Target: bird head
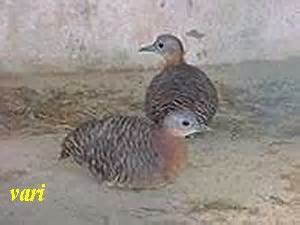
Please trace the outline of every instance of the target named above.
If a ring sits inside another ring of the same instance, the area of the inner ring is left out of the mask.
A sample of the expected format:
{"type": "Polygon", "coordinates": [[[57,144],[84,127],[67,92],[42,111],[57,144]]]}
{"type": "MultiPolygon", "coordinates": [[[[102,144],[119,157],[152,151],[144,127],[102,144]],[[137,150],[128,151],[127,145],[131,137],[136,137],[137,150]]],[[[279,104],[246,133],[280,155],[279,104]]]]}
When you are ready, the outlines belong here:
{"type": "Polygon", "coordinates": [[[169,34],[162,34],[157,37],[155,41],[151,44],[140,48],[138,52],[152,52],[160,55],[166,60],[167,64],[175,64],[180,63],[183,61],[184,49],[183,45],[179,38],[173,35],[169,34]]]}
{"type": "Polygon", "coordinates": [[[171,132],[175,136],[186,137],[197,133],[201,133],[205,130],[210,130],[210,128],[204,124],[200,124],[196,116],[197,115],[192,112],[188,111],[176,111],[168,114],[164,119],[163,123],[163,127],[171,132]]]}

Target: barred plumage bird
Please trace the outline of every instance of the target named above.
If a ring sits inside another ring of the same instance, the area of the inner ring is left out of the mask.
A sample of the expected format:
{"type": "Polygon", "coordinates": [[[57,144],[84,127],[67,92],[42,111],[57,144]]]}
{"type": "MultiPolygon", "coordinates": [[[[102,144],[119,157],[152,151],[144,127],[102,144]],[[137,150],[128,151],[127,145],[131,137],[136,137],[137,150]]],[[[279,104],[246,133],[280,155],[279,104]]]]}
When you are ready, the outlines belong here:
{"type": "Polygon", "coordinates": [[[180,40],[176,37],[170,34],[164,34],[159,36],[158,36],[154,43],[139,50],[141,52],[145,51],[157,53],[163,56],[166,62],[164,69],[159,74],[154,77],[146,91],[144,109],[147,117],[149,117],[153,122],[160,123],[171,111],[182,110],[188,110],[196,114],[199,123],[202,127],[202,131],[209,130],[208,124],[216,113],[218,106],[218,98],[217,91],[212,81],[207,76],[205,73],[196,67],[185,62],[184,57],[184,48],[180,40]]]}
{"type": "Polygon", "coordinates": [[[91,173],[101,181],[106,181],[109,186],[137,189],[152,188],[157,188],[172,181],[183,166],[186,159],[186,151],[184,143],[184,136],[200,131],[199,125],[194,114],[190,112],[183,111],[170,114],[166,117],[162,126],[154,123],[146,117],[115,115],[109,116],[100,120],[94,119],[84,123],[68,134],[63,141],[60,159],[66,158],[70,156],[80,165],[88,167],[91,173]]]}

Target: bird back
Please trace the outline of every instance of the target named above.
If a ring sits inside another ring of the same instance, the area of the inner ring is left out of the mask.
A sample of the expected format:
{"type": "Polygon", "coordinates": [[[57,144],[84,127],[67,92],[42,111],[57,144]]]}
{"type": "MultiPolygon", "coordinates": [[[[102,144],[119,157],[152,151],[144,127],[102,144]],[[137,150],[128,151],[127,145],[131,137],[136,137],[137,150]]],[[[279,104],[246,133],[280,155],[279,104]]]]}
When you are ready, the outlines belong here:
{"type": "Polygon", "coordinates": [[[61,158],[65,158],[71,155],[78,164],[87,166],[93,175],[102,181],[106,181],[113,186],[135,188],[148,188],[155,187],[168,182],[175,176],[182,163],[185,158],[184,150],[181,142],[180,142],[148,119],[132,116],[114,116],[101,120],[92,120],[85,123],[67,135],[62,145],[61,158]]]}
{"type": "Polygon", "coordinates": [[[146,94],[144,107],[146,115],[152,120],[157,123],[160,123],[170,111],[183,110],[189,110],[195,112],[198,116],[199,122],[207,124],[215,114],[218,106],[218,101],[217,92],[213,84],[206,74],[197,68],[185,63],[184,63],[171,67],[167,67],[158,75],[154,77],[147,89],[146,94]]]}

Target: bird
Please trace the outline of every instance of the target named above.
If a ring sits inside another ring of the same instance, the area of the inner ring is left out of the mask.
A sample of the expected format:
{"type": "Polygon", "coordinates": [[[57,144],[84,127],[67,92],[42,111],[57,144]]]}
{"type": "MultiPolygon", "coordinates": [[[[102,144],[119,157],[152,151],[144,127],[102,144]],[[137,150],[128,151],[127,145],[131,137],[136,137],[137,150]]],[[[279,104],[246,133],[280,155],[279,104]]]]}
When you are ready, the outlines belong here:
{"type": "Polygon", "coordinates": [[[195,114],[188,111],[177,111],[166,116],[162,125],[155,123],[145,116],[112,114],[114,115],[105,116],[101,119],[94,118],[81,124],[77,127],[68,133],[62,142],[59,160],[65,159],[71,157],[79,165],[88,169],[93,177],[101,184],[104,182],[110,187],[139,190],[146,189],[155,189],[168,184],[174,181],[178,174],[184,167],[186,159],[186,148],[184,137],[200,130],[195,114]]]}
{"type": "Polygon", "coordinates": [[[213,83],[205,73],[197,67],[187,63],[184,58],[184,46],[179,38],[171,34],[160,34],[153,43],[149,45],[140,48],[138,52],[151,52],[161,55],[165,61],[164,67],[158,75],[154,76],[146,90],[144,105],[144,109],[146,116],[156,123],[161,123],[166,115],[168,115],[170,111],[183,110],[188,110],[195,113],[197,115],[197,119],[202,128],[201,133],[212,130],[208,125],[216,113],[219,103],[217,90],[213,83]]]}

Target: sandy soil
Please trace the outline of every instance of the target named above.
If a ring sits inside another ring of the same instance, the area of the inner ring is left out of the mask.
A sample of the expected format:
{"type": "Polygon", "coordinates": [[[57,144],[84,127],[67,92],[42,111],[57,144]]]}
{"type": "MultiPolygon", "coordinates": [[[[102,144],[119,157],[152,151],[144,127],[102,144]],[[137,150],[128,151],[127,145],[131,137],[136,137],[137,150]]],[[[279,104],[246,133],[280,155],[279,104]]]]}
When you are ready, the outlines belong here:
{"type": "Polygon", "coordinates": [[[45,96],[46,90],[68,90],[68,95],[60,92],[64,102],[71,102],[71,96],[77,98],[77,90],[87,90],[87,98],[68,105],[84,111],[89,107],[97,111],[97,115],[107,112],[141,113],[143,97],[146,86],[155,72],[100,73],[57,75],[53,74],[20,76],[0,75],[1,96],[0,121],[0,224],[7,225],[67,224],[78,225],[84,224],[123,225],[145,224],[154,225],[172,224],[231,225],[245,224],[250,225],[300,225],[300,98],[299,59],[290,59],[286,61],[274,62],[247,62],[242,64],[214,66],[204,68],[217,83],[222,101],[221,107],[212,125],[215,131],[188,141],[189,157],[186,169],[174,183],[160,190],[136,192],[111,189],[97,183],[88,172],[68,161],[58,162],[57,157],[60,150],[60,143],[66,132],[65,128],[73,125],[77,117],[65,124],[66,118],[70,117],[66,110],[66,104],[54,107],[55,102],[62,101],[58,97],[46,103],[45,96]],[[46,184],[45,200],[40,203],[23,203],[10,201],[9,189],[16,187],[39,187],[42,182],[46,184]],[[42,102],[35,96],[44,95],[42,102]],[[18,95],[14,95],[14,90],[19,90],[18,95]],[[98,94],[90,95],[94,89],[98,94]],[[51,105],[57,114],[53,114],[51,105]]]}

